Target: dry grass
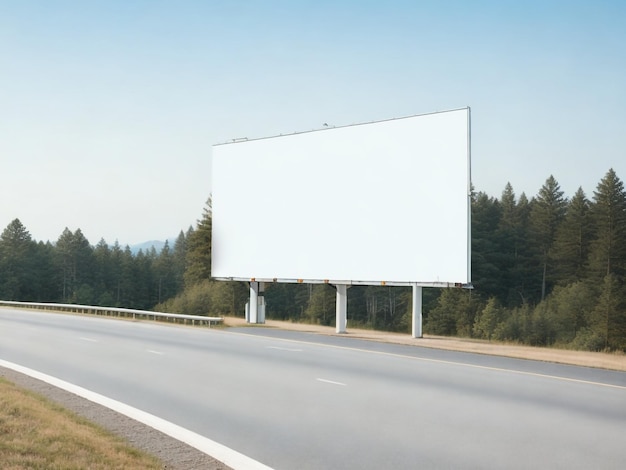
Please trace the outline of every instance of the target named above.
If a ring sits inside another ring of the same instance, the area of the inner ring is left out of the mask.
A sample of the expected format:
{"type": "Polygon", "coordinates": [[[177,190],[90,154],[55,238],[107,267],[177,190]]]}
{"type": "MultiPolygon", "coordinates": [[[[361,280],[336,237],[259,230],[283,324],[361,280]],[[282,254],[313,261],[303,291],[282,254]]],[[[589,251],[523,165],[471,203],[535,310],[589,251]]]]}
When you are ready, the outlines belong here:
{"type": "Polygon", "coordinates": [[[122,440],[98,427],[37,395],[19,388],[0,377],[0,467],[5,470],[40,469],[91,469],[95,470],[139,468],[146,469],[160,469],[164,467],[159,460],[133,448],[122,440]]]}

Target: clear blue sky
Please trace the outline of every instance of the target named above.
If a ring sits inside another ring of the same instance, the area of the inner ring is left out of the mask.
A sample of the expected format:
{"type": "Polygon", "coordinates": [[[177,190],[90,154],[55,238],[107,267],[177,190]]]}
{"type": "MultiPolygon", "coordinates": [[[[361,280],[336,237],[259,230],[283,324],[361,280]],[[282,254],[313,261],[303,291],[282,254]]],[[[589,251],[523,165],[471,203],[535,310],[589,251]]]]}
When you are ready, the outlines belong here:
{"type": "Polygon", "coordinates": [[[239,137],[258,137],[320,128],[324,122],[335,126],[472,106],[472,169],[475,188],[498,198],[509,181],[518,196],[524,191],[531,198],[552,173],[570,198],[580,185],[589,197],[610,167],[626,180],[626,1],[601,1],[296,1],[0,0],[0,230],[17,216],[36,240],[56,240],[65,227],[81,230],[93,245],[101,239],[124,244],[171,237],[195,224],[211,191],[211,145],[239,137]]]}

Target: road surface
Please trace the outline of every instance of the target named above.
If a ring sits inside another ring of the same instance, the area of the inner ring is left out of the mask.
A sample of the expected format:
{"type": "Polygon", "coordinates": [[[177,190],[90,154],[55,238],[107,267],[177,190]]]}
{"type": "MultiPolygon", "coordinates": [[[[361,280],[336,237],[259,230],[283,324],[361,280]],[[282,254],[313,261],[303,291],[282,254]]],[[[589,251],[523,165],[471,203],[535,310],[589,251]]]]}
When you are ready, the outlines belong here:
{"type": "Polygon", "coordinates": [[[48,374],[152,414],[207,437],[275,469],[487,468],[622,469],[626,460],[624,433],[626,426],[626,373],[456,352],[255,328],[208,329],[8,309],[0,310],[0,358],[48,374]]]}

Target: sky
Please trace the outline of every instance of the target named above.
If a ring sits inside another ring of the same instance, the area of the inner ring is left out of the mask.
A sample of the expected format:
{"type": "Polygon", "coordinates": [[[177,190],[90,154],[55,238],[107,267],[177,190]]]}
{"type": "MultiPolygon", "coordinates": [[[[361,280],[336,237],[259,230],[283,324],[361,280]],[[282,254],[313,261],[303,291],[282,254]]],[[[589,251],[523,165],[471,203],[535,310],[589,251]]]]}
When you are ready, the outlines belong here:
{"type": "Polygon", "coordinates": [[[551,174],[569,198],[582,186],[588,198],[611,167],[623,182],[626,177],[626,1],[566,1],[413,1],[143,0],[0,0],[0,231],[17,217],[35,240],[55,242],[66,227],[73,231],[80,229],[93,246],[99,242],[130,244],[172,238],[196,224],[211,193],[211,146],[241,137],[254,138],[317,129],[325,125],[341,126],[471,106],[472,179],[475,189],[498,198],[509,181],[517,195],[535,196],[551,174]]]}

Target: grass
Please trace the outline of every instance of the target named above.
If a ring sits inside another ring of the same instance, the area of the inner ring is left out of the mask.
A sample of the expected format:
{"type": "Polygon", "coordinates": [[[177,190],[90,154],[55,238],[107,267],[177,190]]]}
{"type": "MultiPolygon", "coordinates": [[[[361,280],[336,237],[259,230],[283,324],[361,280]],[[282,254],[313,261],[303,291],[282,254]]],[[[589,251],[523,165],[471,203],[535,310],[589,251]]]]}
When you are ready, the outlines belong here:
{"type": "Polygon", "coordinates": [[[165,466],[156,458],[133,448],[120,438],[58,406],[38,395],[22,389],[7,381],[0,378],[0,466],[3,470],[70,469],[91,469],[95,470],[139,468],[146,469],[161,469],[165,466]]]}

